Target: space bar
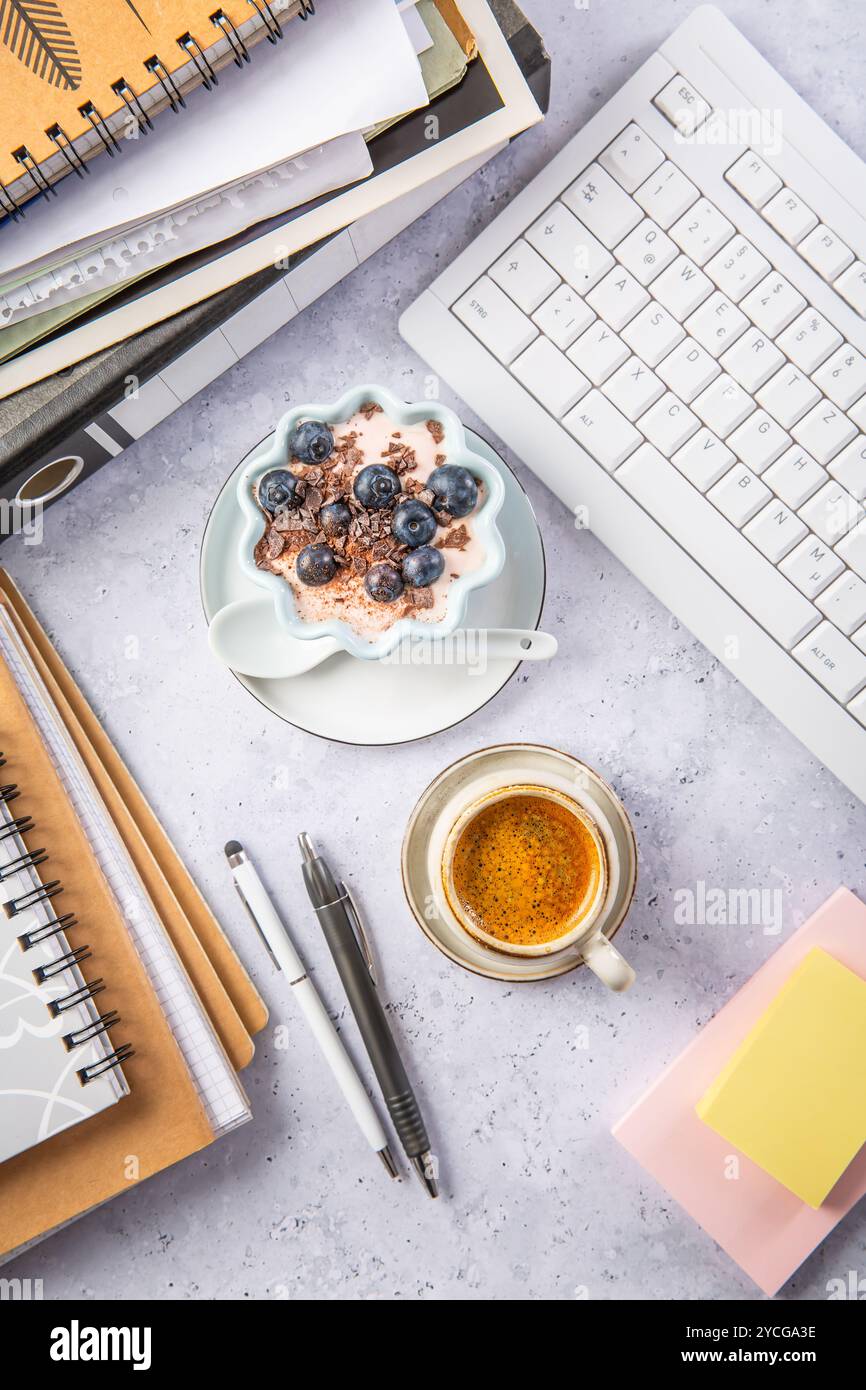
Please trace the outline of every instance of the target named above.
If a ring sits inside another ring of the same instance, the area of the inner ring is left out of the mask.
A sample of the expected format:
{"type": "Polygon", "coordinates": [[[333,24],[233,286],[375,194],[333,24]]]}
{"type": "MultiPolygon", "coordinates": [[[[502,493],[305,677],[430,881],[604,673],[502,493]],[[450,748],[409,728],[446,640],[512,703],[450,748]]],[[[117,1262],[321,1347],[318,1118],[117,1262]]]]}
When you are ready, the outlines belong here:
{"type": "Polygon", "coordinates": [[[649,444],[644,444],[619,467],[614,476],[622,485],[693,558],[778,642],[790,650],[821,619],[817,609],[708,502],[668,460],[649,444]]]}

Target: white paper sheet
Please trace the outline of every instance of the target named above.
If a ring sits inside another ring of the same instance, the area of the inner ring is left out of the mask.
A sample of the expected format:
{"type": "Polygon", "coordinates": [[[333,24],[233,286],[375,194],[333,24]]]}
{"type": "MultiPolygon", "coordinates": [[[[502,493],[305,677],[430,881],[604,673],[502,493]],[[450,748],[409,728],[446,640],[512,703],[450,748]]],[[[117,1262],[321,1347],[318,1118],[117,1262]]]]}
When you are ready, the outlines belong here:
{"type": "Polygon", "coordinates": [[[123,143],[120,156],[95,160],[86,179],[65,178],[55,198],[31,202],[21,223],[8,223],[0,232],[0,281],[19,280],[22,270],[48,266],[68,256],[70,249],[91,246],[120,229],[127,229],[347,133],[355,132],[428,103],[420,66],[406,28],[392,0],[327,0],[306,24],[292,24],[279,44],[260,44],[243,70],[226,68],[215,91],[200,89],[188,96],[186,109],[178,114],[164,113],[145,137],[123,143]]]}
{"type": "Polygon", "coordinates": [[[206,197],[89,250],[74,259],[8,289],[0,289],[0,326],[10,326],[160,267],[207,246],[217,245],[240,231],[370,175],[373,167],[367,144],[358,132],[336,139],[301,156],[206,197]]]}

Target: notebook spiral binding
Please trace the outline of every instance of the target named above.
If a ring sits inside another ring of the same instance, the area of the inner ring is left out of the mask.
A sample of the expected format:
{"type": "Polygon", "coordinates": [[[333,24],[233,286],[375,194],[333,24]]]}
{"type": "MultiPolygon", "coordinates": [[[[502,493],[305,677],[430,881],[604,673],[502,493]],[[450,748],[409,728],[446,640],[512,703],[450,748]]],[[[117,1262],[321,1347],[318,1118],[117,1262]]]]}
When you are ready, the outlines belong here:
{"type": "MultiPolygon", "coordinates": [[[[192,34],[185,32],[176,39],[176,43],[198,71],[202,87],[208,91],[218,85],[218,77],[202,46],[192,34]]],[[[250,61],[250,52],[236,25],[222,8],[218,8],[209,17],[210,23],[229,43],[234,64],[240,68],[250,61]]],[[[123,101],[136,132],[145,136],[154,126],[132,85],[122,76],[111,84],[111,89],[123,101]]],[[[172,111],[176,113],[185,107],[186,103],[169,70],[158,55],[154,54],[143,63],[148,74],[156,78],[172,111]]],[[[98,136],[106,153],[112,157],[121,151],[121,145],[92,101],[86,101],[77,109],[98,136]]],[[[63,156],[71,171],[81,178],[91,171],[59,124],[54,124],[44,132],[63,156]]],[[[46,199],[57,195],[57,189],[45,177],[27,147],[22,146],[11,155],[30,176],[38,195],[46,199]]],[[[267,41],[273,45],[283,37],[283,31],[272,5],[274,0],[245,0],[252,10],[265,24],[267,41]]],[[[24,208],[0,181],[0,216],[5,215],[16,221],[25,217],[24,208]]],[[[316,12],[314,0],[299,0],[298,18],[305,21],[316,12]]]]}
{"type": "MultiPolygon", "coordinates": [[[[33,976],[37,984],[45,984],[93,957],[89,945],[69,947],[62,955],[33,969],[33,976]]],[[[106,1033],[122,1020],[115,1009],[98,1014],[89,1022],[61,1035],[68,1052],[106,1033]]],[[[57,879],[41,883],[2,904],[6,916],[11,919],[39,903],[47,902],[63,891],[63,883],[57,879]]],[[[52,1018],[58,1018],[79,1004],[92,999],[105,989],[104,980],[98,978],[88,982],[73,982],[74,988],[60,998],[48,1001],[46,1006],[52,1018]]],[[[25,951],[78,925],[78,920],[71,911],[51,918],[17,938],[20,948],[25,951]]],[[[79,1068],[77,1074],[82,1086],[121,1065],[135,1055],[132,1045],[124,1042],[89,1065],[79,1068]]],[[[0,868],[0,883],[24,869],[35,869],[50,857],[44,849],[24,852],[0,868]]],[[[33,830],[33,818],[27,815],[4,821],[0,827],[0,841],[33,830]]],[[[21,793],[15,783],[0,785],[0,804],[6,806],[21,793]]],[[[0,768],[6,764],[6,757],[0,752],[0,768]]]]}

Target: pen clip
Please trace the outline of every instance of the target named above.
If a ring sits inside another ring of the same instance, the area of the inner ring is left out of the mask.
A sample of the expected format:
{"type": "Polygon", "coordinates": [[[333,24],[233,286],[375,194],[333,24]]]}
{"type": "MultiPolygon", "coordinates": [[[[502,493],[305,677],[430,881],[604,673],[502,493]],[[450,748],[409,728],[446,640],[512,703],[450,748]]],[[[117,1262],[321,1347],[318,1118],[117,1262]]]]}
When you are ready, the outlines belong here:
{"type": "Polygon", "coordinates": [[[234,885],[238,895],[251,921],[262,941],[274,965],[278,971],[281,971],[281,967],[254,913],[241,888],[236,879],[234,879],[234,885]]]}
{"type": "Polygon", "coordinates": [[[375,967],[375,963],[370,942],[366,932],[360,912],[352,892],[346,884],[341,881],[339,887],[341,894],[346,900],[358,943],[374,984],[378,984],[375,967]]]}

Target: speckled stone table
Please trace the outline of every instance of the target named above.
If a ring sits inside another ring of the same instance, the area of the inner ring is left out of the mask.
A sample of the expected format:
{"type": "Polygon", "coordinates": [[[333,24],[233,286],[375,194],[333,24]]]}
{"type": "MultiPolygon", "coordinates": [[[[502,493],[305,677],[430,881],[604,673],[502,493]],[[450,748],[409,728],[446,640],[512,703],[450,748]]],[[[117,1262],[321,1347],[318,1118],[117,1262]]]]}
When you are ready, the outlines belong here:
{"type": "MultiPolygon", "coordinates": [[[[550,569],[545,624],[560,637],[561,654],[549,669],[526,667],[476,717],[436,739],[387,751],[333,746],[297,732],[261,709],[209,654],[198,592],[198,546],[210,504],[225,475],[293,399],[329,398],[360,378],[384,382],[408,399],[420,396],[424,365],[399,340],[397,315],[674,28],[691,4],[629,0],[524,0],[554,59],[551,115],[353,275],[47,514],[43,546],[4,545],[2,559],[26,593],[178,845],[273,1010],[246,1078],[255,1120],[211,1149],[129,1192],[3,1271],[43,1279],[45,1297],[522,1299],[754,1297],[756,1289],[609,1137],[612,1123],[781,939],[756,926],[679,926],[675,895],[697,885],[780,890],[782,938],[843,882],[866,896],[865,810],[615,561],[518,462],[542,526],[550,569]],[[638,895],[619,939],[640,976],[629,996],[611,997],[585,969],[552,983],[512,989],[460,972],[430,946],[404,908],[398,871],[401,834],[417,795],[441,767],[470,749],[509,739],[539,740],[574,751],[613,781],[633,817],[641,850],[638,895]],[[359,893],[374,929],[386,993],[442,1163],[444,1197],[431,1204],[414,1181],[392,1187],[347,1120],[302,1022],[285,1001],[263,950],[238,908],[221,849],[227,838],[241,836],[266,867],[326,999],[356,1043],[327,952],[299,898],[295,834],[303,827],[319,836],[359,893]],[[288,1029],[288,1048],[275,1046],[276,1026],[288,1029]]],[[[866,155],[860,109],[866,77],[863,8],[849,0],[723,0],[723,9],[844,138],[866,155]]],[[[784,1290],[784,1297],[826,1298],[828,1280],[866,1269],[866,1215],[856,1210],[784,1290]]]]}

